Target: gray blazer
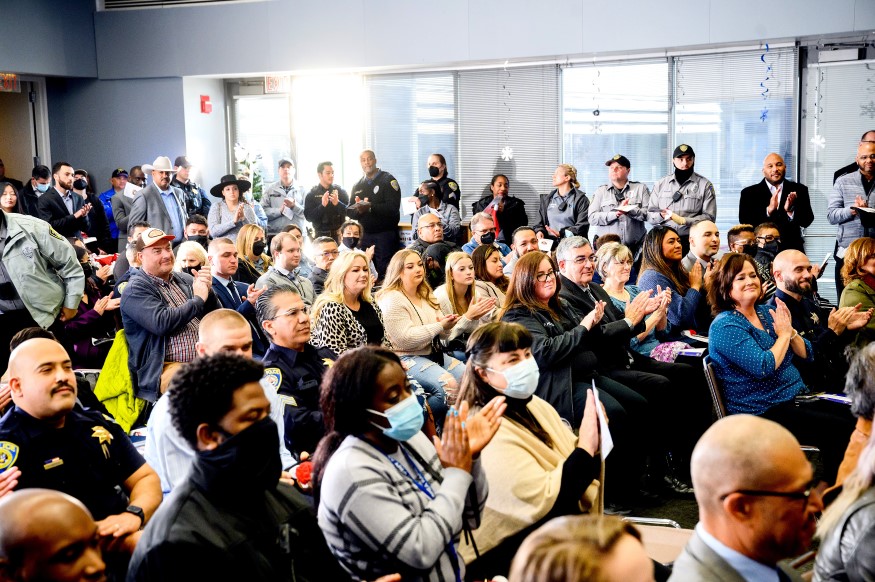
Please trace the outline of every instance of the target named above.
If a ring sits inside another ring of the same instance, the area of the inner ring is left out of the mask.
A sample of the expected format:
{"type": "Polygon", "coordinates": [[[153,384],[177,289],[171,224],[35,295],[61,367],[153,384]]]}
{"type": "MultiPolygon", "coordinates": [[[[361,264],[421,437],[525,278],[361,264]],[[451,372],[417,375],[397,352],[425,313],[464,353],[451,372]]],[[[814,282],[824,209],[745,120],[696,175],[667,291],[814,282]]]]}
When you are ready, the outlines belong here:
{"type": "Polygon", "coordinates": [[[297,292],[308,307],[312,306],[316,296],[312,282],[308,279],[304,278],[296,274],[294,282],[271,266],[255,283],[256,289],[278,286],[287,288],[297,292]]]}
{"type": "Polygon", "coordinates": [[[127,242],[127,237],[133,200],[122,193],[118,193],[111,198],[111,203],[113,215],[118,228],[118,252],[125,253],[127,242]]]}
{"type": "MultiPolygon", "coordinates": [[[[146,221],[153,227],[161,230],[168,234],[173,234],[181,238],[185,237],[183,232],[177,233],[173,231],[172,223],[158,189],[153,183],[138,192],[134,200],[128,217],[129,222],[146,221]]],[[[181,221],[183,225],[187,219],[182,190],[171,186],[171,189],[176,197],[178,206],[182,215],[181,221]]]]}
{"type": "MultiPolygon", "coordinates": [[[[702,540],[695,532],[680,555],[674,562],[669,582],[748,582],[722,558],[708,546],[702,540]]],[[[793,581],[801,581],[800,575],[796,571],[781,567],[781,568],[793,581]]]]}
{"type": "Polygon", "coordinates": [[[687,272],[690,272],[698,259],[691,249],[687,254],[682,260],[682,265],[687,272]]]}

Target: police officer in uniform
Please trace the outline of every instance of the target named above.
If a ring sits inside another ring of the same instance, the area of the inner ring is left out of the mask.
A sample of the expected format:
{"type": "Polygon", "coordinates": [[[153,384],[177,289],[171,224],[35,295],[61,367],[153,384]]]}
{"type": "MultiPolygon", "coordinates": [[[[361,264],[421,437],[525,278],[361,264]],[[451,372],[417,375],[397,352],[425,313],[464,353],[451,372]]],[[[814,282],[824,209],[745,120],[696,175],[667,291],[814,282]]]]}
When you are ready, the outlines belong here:
{"type": "Polygon", "coordinates": [[[667,225],[675,228],[680,236],[684,255],[689,251],[689,229],[694,223],[704,220],[716,221],[716,193],[710,180],[694,172],[695,154],[692,147],[686,144],[681,144],[674,149],[673,156],[674,172],[662,178],[656,182],[650,196],[648,210],[648,222],[654,225],[667,225]]]}
{"type": "Polygon", "coordinates": [[[332,162],[326,161],[317,164],[317,172],[319,183],[314,186],[306,196],[304,204],[304,217],[312,223],[317,238],[326,236],[338,241],[338,230],[345,220],[346,209],[349,203],[348,192],[334,182],[334,171],[332,162]]]}
{"type": "Polygon", "coordinates": [[[298,459],[303,452],[313,454],[319,441],[325,433],[322,413],[319,403],[320,387],[327,365],[335,356],[332,351],[324,348],[318,349],[309,344],[310,334],[310,322],[306,306],[298,293],[286,287],[275,286],[269,288],[259,297],[256,306],[259,323],[270,339],[270,345],[262,360],[264,367],[264,381],[277,391],[283,407],[286,446],[298,459]]]}
{"type": "Polygon", "coordinates": [[[175,168],[175,175],[171,185],[181,189],[184,195],[183,198],[188,216],[199,214],[205,217],[209,215],[209,211],[211,206],[211,202],[206,193],[198,184],[189,179],[189,174],[192,164],[188,161],[186,156],[178,156],[175,160],[174,164],[175,168]]]}
{"type": "Polygon", "coordinates": [[[392,256],[399,249],[398,224],[400,217],[400,187],[394,176],[377,168],[375,153],[371,150],[364,150],[360,155],[360,162],[364,175],[351,189],[352,204],[347,210],[347,216],[358,220],[364,228],[361,244],[362,249],[375,245],[375,252],[373,261],[381,279],[384,275],[392,256]]]}
{"type": "MultiPolygon", "coordinates": [[[[458,210],[460,206],[461,192],[458,183],[447,175],[447,167],[445,158],[442,154],[434,153],[428,157],[428,170],[430,178],[439,185],[442,195],[442,202],[453,205],[458,210]]],[[[422,197],[418,189],[414,192],[413,196],[420,198],[420,204],[423,205],[427,204],[427,197],[422,197]]]]}
{"type": "Polygon", "coordinates": [[[139,531],[161,502],[162,496],[158,477],[136,450],[121,427],[100,413],[80,408],[76,403],[76,380],[67,351],[54,340],[39,338],[26,341],[17,347],[10,357],[9,382],[14,406],[0,421],[0,496],[14,489],[39,488],[58,490],[78,499],[88,508],[98,522],[98,534],[105,538],[121,538],[139,531]]]}

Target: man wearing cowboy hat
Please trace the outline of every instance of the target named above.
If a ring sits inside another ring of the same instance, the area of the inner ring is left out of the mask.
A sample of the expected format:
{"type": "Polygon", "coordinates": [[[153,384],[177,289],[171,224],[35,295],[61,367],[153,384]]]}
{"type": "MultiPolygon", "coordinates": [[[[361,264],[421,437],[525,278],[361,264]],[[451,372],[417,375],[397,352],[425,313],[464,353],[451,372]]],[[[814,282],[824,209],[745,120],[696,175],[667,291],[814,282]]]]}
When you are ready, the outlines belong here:
{"type": "Polygon", "coordinates": [[[133,273],[122,295],[121,312],[129,347],[128,362],[137,397],[154,402],[165,389],[176,369],[183,363],[191,361],[197,356],[195,347],[200,319],[205,314],[221,306],[212,290],[212,275],[209,266],[202,267],[195,278],[186,273],[173,271],[174,259],[170,244],[173,237],[156,228],[148,228],[135,240],[135,250],[142,267],[133,273]]]}
{"type": "Polygon", "coordinates": [[[151,184],[139,192],[134,200],[129,217],[129,223],[144,221],[165,232],[173,235],[173,241],[178,243],[183,240],[185,223],[187,218],[184,202],[184,193],[171,185],[171,178],[174,171],[172,164],[169,158],[165,156],[158,156],[152,164],[146,164],[141,167],[145,171],[151,171],[153,180],[151,184]]]}

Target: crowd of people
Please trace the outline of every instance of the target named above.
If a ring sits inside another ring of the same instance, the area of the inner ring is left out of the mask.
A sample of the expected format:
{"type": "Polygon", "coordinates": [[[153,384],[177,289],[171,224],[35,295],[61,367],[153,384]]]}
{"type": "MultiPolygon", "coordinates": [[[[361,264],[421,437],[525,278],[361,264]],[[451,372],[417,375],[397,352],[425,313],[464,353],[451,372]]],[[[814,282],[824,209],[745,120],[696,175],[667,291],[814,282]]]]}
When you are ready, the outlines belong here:
{"type": "Polygon", "coordinates": [[[866,132],[858,145],[856,163],[836,178],[827,216],[838,228],[834,259],[841,282],[837,306],[818,294],[823,268],[805,256],[804,230],[814,219],[807,187],[788,180],[782,156],[770,152],[763,161],[763,181],[740,192],[737,224],[720,240],[714,184],[695,171],[695,151],[686,143],[674,148],[672,172],[651,187],[630,179],[631,161],[621,153],[606,161],[607,181],[591,199],[580,187],[574,165],[559,164],[536,212],[512,194],[511,178],[495,175],[484,198],[467,202],[441,154],[428,156],[427,177],[402,204],[401,186],[368,149],[360,154],[363,177],[347,191],[335,183],[332,163],[317,165],[317,185],[305,192],[291,158],[279,159],[278,179],[255,198],[249,178],[228,174],[207,191],[191,180],[191,164],[184,155],[111,172],[110,189],[98,195],[92,175],[65,162],[35,167],[26,186],[0,173],[0,353],[7,366],[0,391],[0,580],[86,579],[447,580],[636,580],[788,579],[778,562],[808,550],[823,506],[815,579],[866,579],[875,568],[866,540],[875,535],[875,442],[870,438],[875,395],[870,369],[875,363],[875,224],[867,218],[875,176],[875,132],[866,132]],[[638,530],[616,517],[678,497],[696,498],[701,518],[693,536],[671,571],[647,558],[638,530]],[[412,243],[400,249],[401,207],[412,208],[412,243]],[[815,473],[799,444],[820,449],[815,473]],[[461,222],[461,204],[471,204],[470,222],[461,222]]]}

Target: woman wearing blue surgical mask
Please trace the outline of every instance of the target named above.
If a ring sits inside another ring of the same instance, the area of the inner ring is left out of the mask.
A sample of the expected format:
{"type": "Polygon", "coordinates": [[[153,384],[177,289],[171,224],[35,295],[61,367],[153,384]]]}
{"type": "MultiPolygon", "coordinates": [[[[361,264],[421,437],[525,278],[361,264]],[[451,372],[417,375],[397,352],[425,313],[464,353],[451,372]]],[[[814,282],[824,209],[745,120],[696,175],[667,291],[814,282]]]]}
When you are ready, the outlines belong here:
{"type": "Polygon", "coordinates": [[[321,400],[326,432],[314,455],[314,480],[318,505],[318,521],[333,554],[354,579],[371,580],[398,572],[403,580],[462,580],[466,572],[456,549],[461,531],[478,527],[487,492],[486,481],[478,456],[497,431],[505,408],[503,398],[495,398],[476,414],[469,415],[467,403],[447,414],[441,439],[432,442],[421,431],[424,419],[422,406],[413,395],[399,357],[386,349],[368,346],[345,352],[331,367],[323,380],[321,400]]]}
{"type": "Polygon", "coordinates": [[[508,575],[512,558],[525,536],[538,526],[557,516],[600,511],[599,486],[601,463],[598,453],[600,441],[595,401],[590,389],[578,438],[551,405],[534,395],[539,379],[539,370],[531,350],[534,338],[524,326],[513,323],[496,322],[483,325],[472,333],[467,344],[467,362],[458,402],[467,403],[473,411],[500,396],[506,397],[506,409],[503,420],[491,444],[480,454],[489,489],[481,527],[472,532],[476,547],[463,542],[459,552],[468,565],[469,579],[482,579],[499,574],[508,575]]]}

